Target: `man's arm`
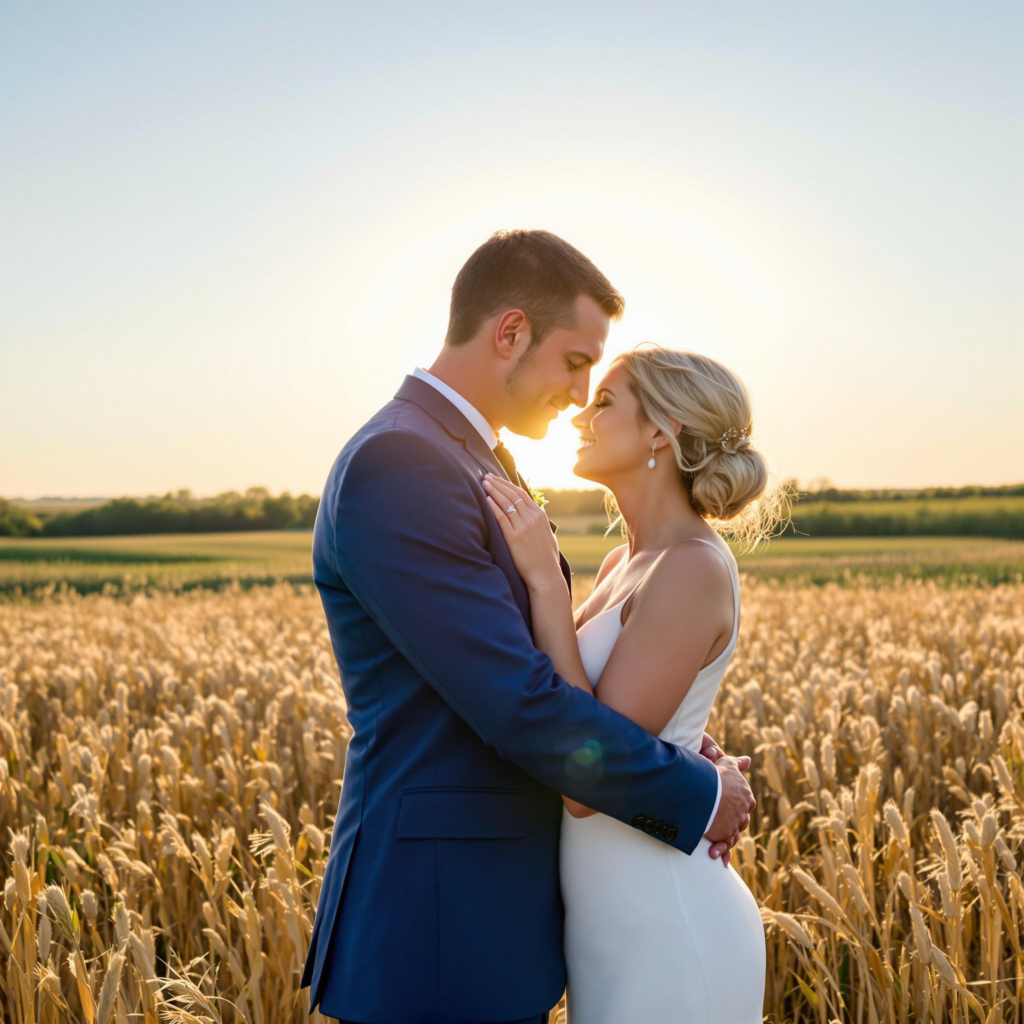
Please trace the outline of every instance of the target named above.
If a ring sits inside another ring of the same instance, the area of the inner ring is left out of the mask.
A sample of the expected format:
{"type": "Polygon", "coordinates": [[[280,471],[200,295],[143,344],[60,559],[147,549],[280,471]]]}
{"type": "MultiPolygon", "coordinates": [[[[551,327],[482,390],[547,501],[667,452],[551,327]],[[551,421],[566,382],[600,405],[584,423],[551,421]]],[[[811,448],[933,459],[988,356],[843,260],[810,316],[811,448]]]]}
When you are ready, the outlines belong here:
{"type": "Polygon", "coordinates": [[[507,579],[487,550],[488,531],[496,528],[480,494],[476,496],[455,463],[439,447],[411,432],[391,431],[368,438],[348,460],[334,510],[336,570],[398,650],[485,743],[548,786],[624,822],[642,827],[663,841],[689,854],[700,840],[716,797],[718,771],[708,758],[664,742],[556,675],[550,658],[534,646],[507,579]]]}

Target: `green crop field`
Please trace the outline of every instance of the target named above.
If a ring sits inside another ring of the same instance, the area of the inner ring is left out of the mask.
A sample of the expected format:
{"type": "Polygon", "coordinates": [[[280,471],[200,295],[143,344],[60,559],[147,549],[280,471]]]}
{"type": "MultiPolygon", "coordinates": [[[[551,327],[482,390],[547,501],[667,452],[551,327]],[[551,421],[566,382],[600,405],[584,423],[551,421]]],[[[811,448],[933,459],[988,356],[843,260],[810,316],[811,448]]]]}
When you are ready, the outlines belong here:
{"type": "Polygon", "coordinates": [[[912,517],[928,514],[978,514],[1010,512],[1024,517],[1024,497],[1014,495],[1002,497],[976,496],[964,498],[881,500],[796,502],[795,510],[817,510],[825,506],[836,512],[847,510],[866,515],[893,515],[900,514],[912,517]]]}
{"type": "MultiPolygon", "coordinates": [[[[896,572],[912,575],[942,566],[981,570],[985,567],[1005,566],[1009,570],[1024,571],[1024,542],[970,537],[925,537],[781,538],[770,541],[759,551],[744,554],[733,546],[742,571],[751,572],[760,576],[842,572],[846,570],[896,572]]],[[[615,532],[606,538],[600,535],[563,535],[559,532],[560,547],[577,572],[596,572],[605,554],[624,540],[615,532]]]]}
{"type": "MultiPolygon", "coordinates": [[[[125,593],[148,587],[163,590],[187,590],[198,586],[214,588],[236,580],[244,587],[282,581],[311,583],[310,531],[255,532],[62,539],[0,538],[0,594],[45,594],[66,586],[83,593],[102,591],[125,593]]],[[[1019,581],[1024,573],[1024,542],[964,537],[864,537],[856,538],[778,538],[755,554],[738,554],[741,571],[760,577],[816,583],[863,578],[890,580],[898,576],[937,579],[963,579],[989,583],[1019,581]]],[[[582,586],[587,586],[606,553],[622,541],[617,532],[606,538],[598,534],[570,533],[560,527],[559,542],[582,586]]]]}
{"type": "MultiPolygon", "coordinates": [[[[827,538],[876,536],[985,537],[1024,540],[1024,495],[973,496],[958,498],[914,498],[883,500],[811,500],[813,495],[804,500],[794,500],[791,510],[792,522],[784,535],[797,538],[827,538]]],[[[579,511],[580,500],[560,499],[556,494],[548,511],[565,532],[602,533],[607,524],[606,518],[595,506],[589,512],[579,511]]]]}
{"type": "Polygon", "coordinates": [[[63,583],[83,593],[103,590],[125,592],[148,586],[168,590],[190,589],[197,586],[214,587],[235,580],[247,585],[278,581],[311,582],[311,531],[277,531],[194,534],[176,534],[86,538],[0,538],[0,593],[26,592],[47,587],[53,589],[63,583]]]}

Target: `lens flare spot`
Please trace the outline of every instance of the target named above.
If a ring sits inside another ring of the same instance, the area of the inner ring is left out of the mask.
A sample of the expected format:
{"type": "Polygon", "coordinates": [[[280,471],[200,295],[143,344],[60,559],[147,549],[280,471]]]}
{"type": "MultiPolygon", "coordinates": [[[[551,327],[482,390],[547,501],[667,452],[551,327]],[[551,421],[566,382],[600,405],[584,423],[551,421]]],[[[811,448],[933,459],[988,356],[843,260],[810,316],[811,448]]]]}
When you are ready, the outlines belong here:
{"type": "Polygon", "coordinates": [[[568,756],[565,763],[565,772],[568,777],[580,782],[593,782],[600,778],[603,773],[603,751],[599,742],[594,739],[590,739],[568,756]]]}

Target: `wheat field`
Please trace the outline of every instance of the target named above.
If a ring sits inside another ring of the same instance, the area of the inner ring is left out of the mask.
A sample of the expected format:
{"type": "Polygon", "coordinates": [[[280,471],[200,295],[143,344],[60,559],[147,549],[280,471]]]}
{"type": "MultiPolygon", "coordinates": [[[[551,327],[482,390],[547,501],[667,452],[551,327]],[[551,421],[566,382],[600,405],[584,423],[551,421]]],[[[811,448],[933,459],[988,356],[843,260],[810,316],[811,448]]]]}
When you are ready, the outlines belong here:
{"type": "MultiPolygon", "coordinates": [[[[326,1020],[307,1013],[308,991],[297,988],[313,920],[344,768],[348,732],[340,685],[318,596],[310,585],[118,595],[68,593],[0,603],[0,871],[2,875],[0,1015],[7,1022],[223,1022],[261,1024],[326,1020]]],[[[709,729],[730,752],[752,754],[757,811],[733,861],[761,904],[769,947],[765,1018],[771,1022],[1024,1021],[1024,582],[970,585],[902,578],[877,585],[806,585],[744,574],[741,632],[709,729]]]]}

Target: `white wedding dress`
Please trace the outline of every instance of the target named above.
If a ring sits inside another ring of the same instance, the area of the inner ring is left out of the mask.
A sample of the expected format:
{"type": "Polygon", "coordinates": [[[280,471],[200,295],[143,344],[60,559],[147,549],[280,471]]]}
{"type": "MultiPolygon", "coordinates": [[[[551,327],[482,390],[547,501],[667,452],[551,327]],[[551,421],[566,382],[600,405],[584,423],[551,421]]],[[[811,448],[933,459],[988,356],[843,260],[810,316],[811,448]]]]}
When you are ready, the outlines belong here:
{"type": "MultiPolygon", "coordinates": [[[[576,819],[563,809],[560,849],[560,874],[565,913],[564,947],[568,973],[567,1002],[569,1024],[667,1024],[760,1024],[762,1017],[766,959],[764,931],[756,900],[735,870],[708,856],[710,842],[704,837],[690,856],[604,813],[576,819]]],[[[693,684],[659,738],[699,751],[708,716],[739,636],[739,577],[735,559],[726,544],[701,540],[716,548],[726,560],[733,581],[734,621],[730,642],[717,658],[698,672],[693,684]]],[[[629,596],[585,622],[577,632],[581,655],[591,686],[596,686],[622,627],[621,610],[629,596]]]]}

